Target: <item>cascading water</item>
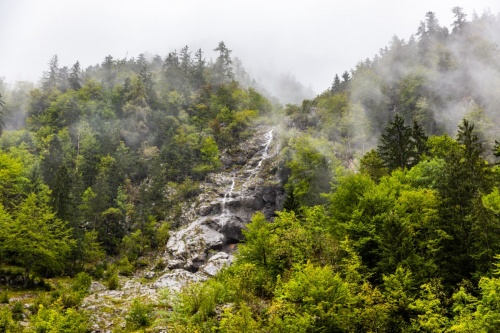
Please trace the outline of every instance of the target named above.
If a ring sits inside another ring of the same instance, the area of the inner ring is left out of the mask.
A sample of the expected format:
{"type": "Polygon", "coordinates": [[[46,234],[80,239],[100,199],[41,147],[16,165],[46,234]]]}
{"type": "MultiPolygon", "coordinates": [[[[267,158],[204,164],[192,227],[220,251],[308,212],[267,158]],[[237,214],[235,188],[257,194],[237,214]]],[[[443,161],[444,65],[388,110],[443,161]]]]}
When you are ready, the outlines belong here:
{"type": "Polygon", "coordinates": [[[263,161],[269,157],[268,151],[269,153],[269,147],[273,139],[273,134],[274,128],[270,130],[270,132],[266,135],[268,136],[268,140],[266,144],[263,152],[262,157],[259,162],[255,170],[261,169],[260,168],[261,166],[263,161]]]}
{"type": "Polygon", "coordinates": [[[273,213],[278,203],[279,189],[274,185],[265,181],[269,176],[268,172],[263,172],[265,167],[264,161],[272,157],[271,148],[274,130],[268,127],[264,128],[257,128],[257,134],[252,138],[235,149],[236,154],[227,156],[231,162],[226,165],[226,171],[211,175],[211,180],[206,183],[205,193],[201,194],[192,215],[184,215],[191,221],[185,227],[173,232],[167,243],[168,269],[180,269],[198,274],[201,278],[205,274],[213,275],[224,265],[230,263],[235,246],[243,239],[242,231],[255,212],[260,211],[273,213]],[[219,251],[214,254],[208,251],[219,251]]]}
{"type": "Polygon", "coordinates": [[[226,207],[227,199],[230,198],[231,198],[235,185],[235,180],[236,176],[237,175],[233,174],[232,181],[229,191],[225,193],[225,194],[222,201],[222,214],[220,214],[224,216],[227,215],[229,213],[226,207]]]}
{"type": "Polygon", "coordinates": [[[269,148],[272,142],[273,138],[273,134],[274,128],[273,128],[266,134],[267,138],[266,144],[265,145],[260,159],[255,168],[253,168],[247,171],[251,174],[250,175],[246,180],[242,186],[242,190],[247,188],[247,183],[255,177],[260,169],[262,165],[263,161],[270,157],[269,154],[269,148]]]}

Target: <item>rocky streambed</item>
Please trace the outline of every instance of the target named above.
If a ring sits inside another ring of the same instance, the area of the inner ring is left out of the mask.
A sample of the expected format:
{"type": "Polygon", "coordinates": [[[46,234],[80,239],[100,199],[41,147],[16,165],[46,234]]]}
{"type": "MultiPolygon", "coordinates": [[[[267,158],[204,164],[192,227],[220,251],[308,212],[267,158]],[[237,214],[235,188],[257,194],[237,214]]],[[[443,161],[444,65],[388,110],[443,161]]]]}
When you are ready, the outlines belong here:
{"type": "Polygon", "coordinates": [[[203,185],[203,191],[200,195],[191,209],[193,214],[184,220],[184,226],[172,233],[167,244],[164,256],[166,260],[168,271],[157,279],[154,286],[161,287],[169,287],[176,284],[171,280],[181,276],[181,280],[188,276],[193,280],[198,280],[214,275],[225,265],[230,264],[233,259],[233,252],[237,243],[243,239],[242,230],[256,211],[262,211],[269,218],[273,217],[275,211],[280,208],[283,197],[283,191],[270,171],[273,167],[273,158],[276,153],[276,147],[273,140],[274,128],[261,127],[253,137],[231,151],[224,154],[224,172],[210,175],[203,185]]]}

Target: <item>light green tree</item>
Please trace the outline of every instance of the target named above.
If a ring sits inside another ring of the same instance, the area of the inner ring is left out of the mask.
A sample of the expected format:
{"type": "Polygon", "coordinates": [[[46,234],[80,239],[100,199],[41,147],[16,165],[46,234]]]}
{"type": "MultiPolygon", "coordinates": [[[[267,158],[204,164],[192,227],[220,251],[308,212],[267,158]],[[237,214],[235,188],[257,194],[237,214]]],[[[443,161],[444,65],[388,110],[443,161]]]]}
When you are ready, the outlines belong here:
{"type": "Polygon", "coordinates": [[[0,248],[3,253],[8,255],[8,259],[10,263],[20,266],[24,269],[23,277],[25,287],[28,283],[32,273],[40,273],[44,271],[59,271],[64,268],[65,259],[74,245],[74,241],[71,237],[71,230],[67,228],[64,222],[56,218],[54,213],[50,210],[48,202],[48,197],[43,193],[36,194],[32,192],[20,205],[16,212],[9,219],[2,206],[0,212],[0,235],[1,243],[0,248]]]}

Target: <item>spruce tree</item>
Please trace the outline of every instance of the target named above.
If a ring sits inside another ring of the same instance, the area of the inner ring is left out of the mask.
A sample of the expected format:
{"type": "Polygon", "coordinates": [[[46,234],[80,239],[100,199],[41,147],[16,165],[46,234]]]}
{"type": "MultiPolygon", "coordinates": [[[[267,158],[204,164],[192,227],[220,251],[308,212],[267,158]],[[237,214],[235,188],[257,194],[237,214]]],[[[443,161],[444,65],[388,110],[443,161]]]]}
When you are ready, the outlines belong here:
{"type": "Polygon", "coordinates": [[[425,135],[422,130],[420,125],[415,124],[413,130],[411,127],[404,124],[404,119],[397,113],[394,118],[386,128],[384,133],[381,136],[377,151],[384,162],[385,166],[391,171],[398,168],[405,169],[417,164],[420,150],[423,150],[425,135]]]}

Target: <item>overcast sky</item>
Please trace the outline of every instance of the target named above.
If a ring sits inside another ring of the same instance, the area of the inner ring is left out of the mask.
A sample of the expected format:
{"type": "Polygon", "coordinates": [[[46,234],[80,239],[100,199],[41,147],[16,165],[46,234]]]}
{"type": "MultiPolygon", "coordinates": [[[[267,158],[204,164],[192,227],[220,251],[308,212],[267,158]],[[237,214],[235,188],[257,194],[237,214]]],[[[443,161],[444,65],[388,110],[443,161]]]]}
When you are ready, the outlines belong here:
{"type": "Polygon", "coordinates": [[[57,53],[60,66],[70,66],[78,60],[83,68],[102,62],[105,56],[111,55],[115,58],[135,57],[141,53],[160,54],[163,58],[169,52],[187,45],[193,50],[202,48],[208,59],[219,41],[223,40],[234,56],[239,57],[248,71],[258,78],[270,72],[292,75],[305,86],[311,86],[315,92],[320,92],[330,86],[334,75],[352,67],[360,60],[371,57],[395,35],[406,40],[414,33],[427,11],[435,12],[441,24],[449,27],[453,20],[451,7],[462,6],[470,19],[474,9],[480,14],[487,8],[496,15],[500,10],[500,0],[377,0],[299,0],[115,0],[0,0],[0,77],[4,77],[10,82],[18,80],[38,81],[52,56],[57,53]]]}

